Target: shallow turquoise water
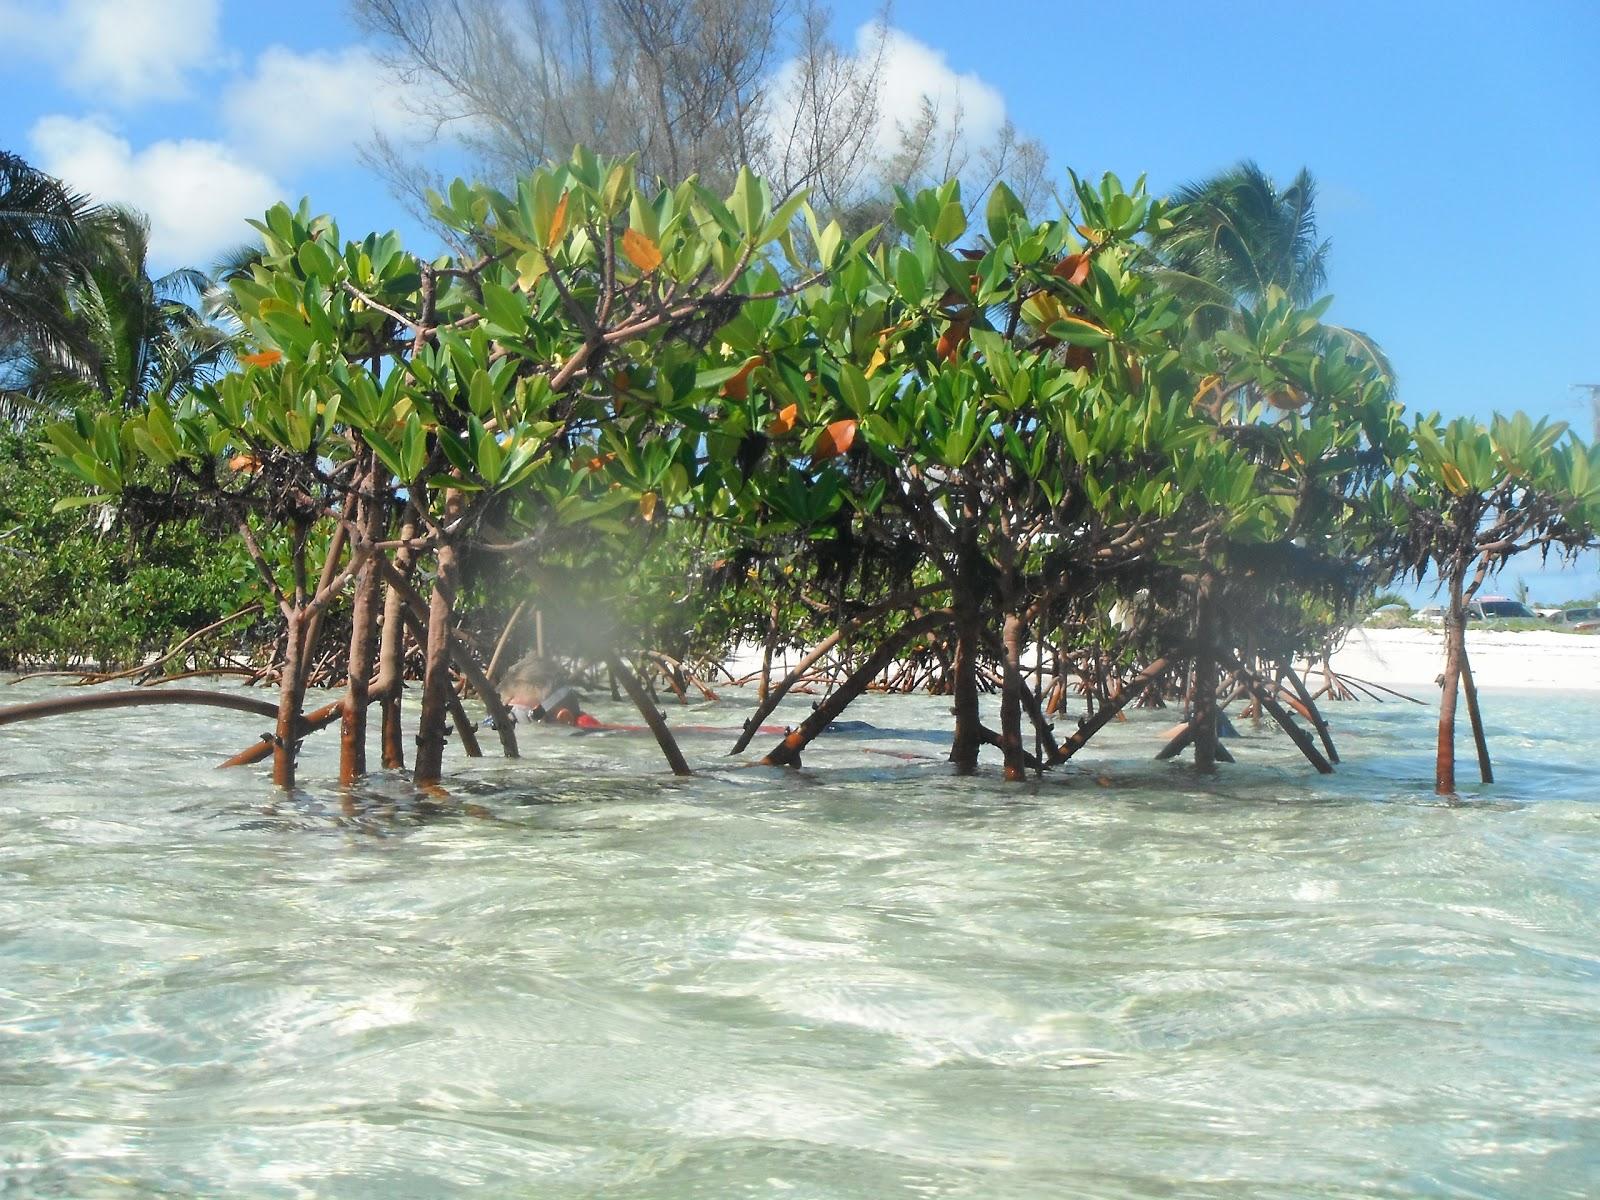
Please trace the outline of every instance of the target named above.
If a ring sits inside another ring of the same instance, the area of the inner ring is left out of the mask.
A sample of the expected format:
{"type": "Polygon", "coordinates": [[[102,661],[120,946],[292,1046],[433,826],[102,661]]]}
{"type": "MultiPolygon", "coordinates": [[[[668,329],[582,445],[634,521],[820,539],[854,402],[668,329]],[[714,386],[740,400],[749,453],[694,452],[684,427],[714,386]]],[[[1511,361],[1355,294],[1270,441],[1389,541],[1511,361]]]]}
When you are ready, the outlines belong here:
{"type": "MultiPolygon", "coordinates": [[[[264,724],[230,712],[157,709],[55,719],[0,731],[0,1196],[541,1197],[1588,1197],[1600,1182],[1600,696],[1490,695],[1490,733],[1503,783],[1445,805],[1430,794],[1432,710],[1398,703],[1333,706],[1345,766],[1320,780],[1276,733],[1249,731],[1215,780],[1148,759],[1171,713],[1142,713],[1038,785],[950,778],[937,740],[948,701],[870,698],[848,714],[896,732],[826,737],[798,773],[751,768],[720,756],[732,736],[686,738],[698,777],[672,780],[647,739],[535,731],[520,762],[451,760],[456,804],[424,810],[397,780],[377,780],[345,806],[329,786],[335,733],[313,741],[301,793],[278,796],[261,774],[212,769],[264,724]]],[[[737,727],[745,701],[672,712],[673,718],[737,727]]],[[[45,693],[32,683],[0,690],[3,703],[45,693]]]]}

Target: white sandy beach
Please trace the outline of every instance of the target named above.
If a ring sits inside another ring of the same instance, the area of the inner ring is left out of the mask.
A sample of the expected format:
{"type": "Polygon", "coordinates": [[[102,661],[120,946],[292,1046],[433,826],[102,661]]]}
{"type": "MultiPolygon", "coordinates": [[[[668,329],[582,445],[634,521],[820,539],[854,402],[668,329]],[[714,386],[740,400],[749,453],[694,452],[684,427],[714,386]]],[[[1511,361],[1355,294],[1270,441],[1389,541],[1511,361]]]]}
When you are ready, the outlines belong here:
{"type": "MultiPolygon", "coordinates": [[[[1514,632],[1468,627],[1467,647],[1475,682],[1482,689],[1546,689],[1600,691],[1600,636],[1540,630],[1514,632]]],[[[1427,700],[1443,667],[1443,629],[1423,628],[1371,629],[1360,627],[1352,630],[1332,660],[1334,672],[1396,688],[1427,700]]]]}
{"type": "MultiPolygon", "coordinates": [[[[1474,677],[1480,689],[1512,689],[1600,691],[1600,635],[1566,633],[1553,630],[1508,631],[1468,627],[1467,644],[1474,677]]],[[[1352,630],[1331,660],[1336,673],[1399,690],[1420,699],[1432,699],[1443,664],[1443,636],[1441,628],[1357,629],[1352,630]]],[[[734,675],[748,675],[760,669],[760,647],[743,645],[725,664],[734,675]]],[[[800,656],[797,651],[776,655],[773,669],[780,674],[800,656]]],[[[1320,664],[1302,664],[1314,689],[1320,685],[1320,664]]]]}

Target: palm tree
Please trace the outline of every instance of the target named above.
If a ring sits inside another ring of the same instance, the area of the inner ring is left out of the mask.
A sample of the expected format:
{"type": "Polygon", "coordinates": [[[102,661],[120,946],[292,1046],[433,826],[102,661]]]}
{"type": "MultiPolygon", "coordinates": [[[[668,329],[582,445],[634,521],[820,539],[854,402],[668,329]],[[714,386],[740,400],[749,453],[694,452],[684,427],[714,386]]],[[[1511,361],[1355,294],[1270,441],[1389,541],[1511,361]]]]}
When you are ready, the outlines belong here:
{"type": "Polygon", "coordinates": [[[225,370],[233,357],[230,335],[207,321],[197,306],[212,286],[205,272],[186,267],[152,279],[147,268],[149,225],[144,216],[126,208],[105,208],[94,224],[93,246],[79,277],[68,284],[69,337],[53,340],[32,340],[13,393],[34,407],[61,410],[81,405],[106,405],[131,411],[153,396],[170,397],[225,370]]]}
{"type": "MultiPolygon", "coordinates": [[[[1212,177],[1185,185],[1172,194],[1171,226],[1151,242],[1164,281],[1190,302],[1196,331],[1204,336],[1236,322],[1241,310],[1257,308],[1278,292],[1302,309],[1318,299],[1326,285],[1331,242],[1319,237],[1316,213],[1316,181],[1303,167],[1286,187],[1280,187],[1257,163],[1247,160],[1212,177]]],[[[1352,349],[1392,377],[1392,366],[1382,348],[1362,330],[1329,324],[1328,328],[1346,337],[1352,349]]]]}
{"type": "Polygon", "coordinates": [[[1203,285],[1213,301],[1229,305],[1258,301],[1273,287],[1280,288],[1300,307],[1314,299],[1326,284],[1330,242],[1318,237],[1315,207],[1316,183],[1304,167],[1283,189],[1255,163],[1247,160],[1213,177],[1185,185],[1173,194],[1172,227],[1156,239],[1155,248],[1169,270],[1203,285]]]}
{"type": "Polygon", "coordinates": [[[92,238],[91,229],[99,213],[84,197],[15,155],[0,150],[0,388],[23,367],[33,347],[50,346],[57,353],[81,352],[85,347],[74,330],[66,297],[70,288],[83,277],[92,238]]]}

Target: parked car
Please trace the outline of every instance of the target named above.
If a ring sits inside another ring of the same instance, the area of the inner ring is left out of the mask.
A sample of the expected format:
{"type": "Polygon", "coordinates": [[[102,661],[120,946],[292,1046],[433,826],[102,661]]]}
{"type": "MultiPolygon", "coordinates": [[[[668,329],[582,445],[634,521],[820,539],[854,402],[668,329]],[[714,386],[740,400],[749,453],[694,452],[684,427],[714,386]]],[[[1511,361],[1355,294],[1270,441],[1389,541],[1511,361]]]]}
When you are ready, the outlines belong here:
{"type": "MultiPolygon", "coordinates": [[[[1467,602],[1465,615],[1469,621],[1480,620],[1494,621],[1499,620],[1536,619],[1536,614],[1523,603],[1505,597],[1492,596],[1467,602]]],[[[1443,605],[1431,605],[1414,612],[1415,619],[1436,624],[1444,623],[1446,611],[1443,605]]]]}
{"type": "Polygon", "coordinates": [[[1508,598],[1491,596],[1472,601],[1467,606],[1467,619],[1494,620],[1537,619],[1536,614],[1525,604],[1508,598]]]}
{"type": "Polygon", "coordinates": [[[1552,619],[1555,623],[1563,628],[1578,631],[1586,631],[1600,629],[1600,607],[1588,606],[1565,609],[1552,619]]]}

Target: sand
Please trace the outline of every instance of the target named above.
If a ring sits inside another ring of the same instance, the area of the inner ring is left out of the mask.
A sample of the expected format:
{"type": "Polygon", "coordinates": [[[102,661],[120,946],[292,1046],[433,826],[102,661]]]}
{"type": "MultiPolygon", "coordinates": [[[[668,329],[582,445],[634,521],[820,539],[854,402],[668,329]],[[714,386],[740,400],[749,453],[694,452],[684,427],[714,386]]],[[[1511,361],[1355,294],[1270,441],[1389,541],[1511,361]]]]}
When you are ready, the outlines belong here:
{"type": "MultiPolygon", "coordinates": [[[[1600,635],[1567,633],[1552,630],[1508,631],[1468,627],[1467,649],[1474,676],[1480,689],[1546,689],[1600,691],[1600,635]]],[[[1425,628],[1353,629],[1331,661],[1335,672],[1396,688],[1422,699],[1430,699],[1443,666],[1443,629],[1425,628]]]]}
{"type": "MultiPolygon", "coordinates": [[[[1481,690],[1524,689],[1600,691],[1600,635],[1567,633],[1553,630],[1508,631],[1469,627],[1467,646],[1475,679],[1481,690]]],[[[1332,660],[1335,672],[1396,689],[1429,702],[1437,696],[1436,680],[1443,667],[1443,636],[1440,628],[1357,629],[1351,630],[1332,660]]],[[[760,671],[760,646],[745,645],[727,659],[726,666],[737,677],[760,671]]],[[[798,651],[774,656],[775,679],[800,656],[798,651]]],[[[1319,666],[1302,664],[1313,690],[1321,685],[1319,666]]]]}

